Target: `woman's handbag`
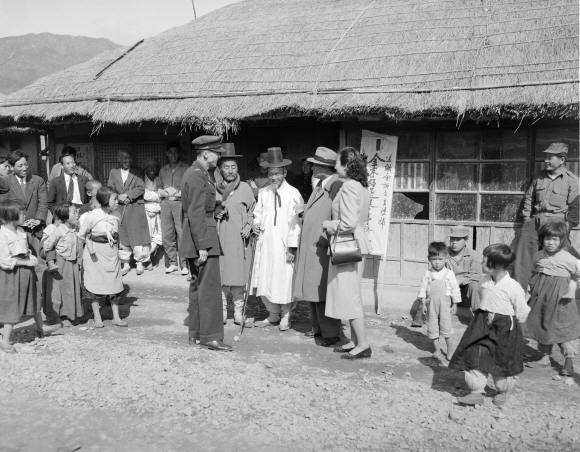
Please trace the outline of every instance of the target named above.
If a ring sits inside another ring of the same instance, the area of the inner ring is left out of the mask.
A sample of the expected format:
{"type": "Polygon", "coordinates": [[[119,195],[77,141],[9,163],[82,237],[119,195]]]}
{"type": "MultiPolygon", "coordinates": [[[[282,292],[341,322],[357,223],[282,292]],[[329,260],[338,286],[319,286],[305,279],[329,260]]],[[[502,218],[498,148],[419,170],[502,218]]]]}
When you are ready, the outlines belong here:
{"type": "Polygon", "coordinates": [[[342,241],[338,241],[338,228],[330,245],[331,263],[336,266],[341,265],[354,263],[362,261],[362,255],[358,240],[353,233],[351,238],[342,241]]]}

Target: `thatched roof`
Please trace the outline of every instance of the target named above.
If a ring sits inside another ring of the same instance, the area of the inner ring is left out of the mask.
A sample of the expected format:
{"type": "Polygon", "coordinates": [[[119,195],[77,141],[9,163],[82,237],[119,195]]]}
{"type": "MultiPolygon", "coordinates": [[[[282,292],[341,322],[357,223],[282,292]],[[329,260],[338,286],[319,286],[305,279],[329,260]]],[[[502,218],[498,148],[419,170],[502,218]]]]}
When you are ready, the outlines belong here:
{"type": "Polygon", "coordinates": [[[214,129],[234,127],[239,120],[293,115],[338,116],[378,114],[396,118],[464,115],[471,118],[508,117],[578,117],[578,0],[247,0],[216,11],[186,25],[166,31],[131,48],[116,50],[45,78],[4,99],[0,117],[26,121],[59,121],[73,118],[122,124],[149,121],[189,124],[214,129]]]}

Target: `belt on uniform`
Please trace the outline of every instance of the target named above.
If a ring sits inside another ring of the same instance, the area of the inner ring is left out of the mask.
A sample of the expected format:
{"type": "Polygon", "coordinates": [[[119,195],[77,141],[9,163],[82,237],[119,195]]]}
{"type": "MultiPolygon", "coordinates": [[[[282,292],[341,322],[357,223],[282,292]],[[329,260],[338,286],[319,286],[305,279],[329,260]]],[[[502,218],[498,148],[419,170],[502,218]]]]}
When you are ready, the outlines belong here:
{"type": "Polygon", "coordinates": [[[566,216],[567,215],[563,212],[556,213],[550,212],[542,212],[537,214],[536,213],[535,217],[539,217],[541,216],[548,217],[552,217],[565,218],[566,216]]]}
{"type": "Polygon", "coordinates": [[[166,198],[167,200],[172,201],[179,201],[182,199],[179,197],[173,196],[169,196],[171,197],[166,198]]]}

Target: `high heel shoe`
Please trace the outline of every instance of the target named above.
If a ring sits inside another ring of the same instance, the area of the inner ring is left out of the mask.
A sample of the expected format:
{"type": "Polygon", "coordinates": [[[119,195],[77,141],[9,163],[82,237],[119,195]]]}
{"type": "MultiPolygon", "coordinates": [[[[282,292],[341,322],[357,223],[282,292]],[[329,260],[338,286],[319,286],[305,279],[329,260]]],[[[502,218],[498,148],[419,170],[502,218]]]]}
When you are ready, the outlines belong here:
{"type": "Polygon", "coordinates": [[[354,355],[349,352],[342,355],[340,359],[356,360],[354,359],[370,358],[372,354],[372,352],[371,347],[368,347],[368,348],[354,355]]]}

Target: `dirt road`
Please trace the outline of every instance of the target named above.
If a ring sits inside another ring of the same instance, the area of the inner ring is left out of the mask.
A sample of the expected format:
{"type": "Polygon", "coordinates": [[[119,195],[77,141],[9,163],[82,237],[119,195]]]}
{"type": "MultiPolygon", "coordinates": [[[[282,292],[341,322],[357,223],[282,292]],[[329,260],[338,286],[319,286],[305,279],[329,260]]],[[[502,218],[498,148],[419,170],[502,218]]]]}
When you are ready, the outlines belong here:
{"type": "MultiPolygon", "coordinates": [[[[185,323],[187,293],[182,283],[152,286],[150,279],[133,283],[121,314],[129,321],[129,329],[112,326],[110,309],[104,309],[106,328],[93,330],[91,321],[64,330],[64,334],[35,341],[31,322],[19,326],[15,334],[19,355],[0,354],[0,428],[1,432],[0,451],[238,451],[348,451],[352,450],[417,451],[513,450],[520,451],[580,451],[580,376],[577,372],[571,380],[555,379],[559,365],[550,370],[526,369],[505,409],[493,406],[489,397],[483,406],[475,408],[458,406],[455,398],[466,392],[462,374],[431,358],[429,342],[424,333],[410,328],[408,318],[369,317],[367,323],[374,356],[370,360],[346,361],[302,334],[309,329],[308,307],[300,305],[293,318],[292,330],[282,333],[275,328],[246,330],[238,343],[232,339],[239,332],[229,319],[225,341],[235,345],[235,353],[222,354],[188,346],[185,323]]],[[[259,303],[253,300],[248,315],[260,319],[267,315],[259,303]]],[[[525,350],[527,359],[537,359],[533,344],[525,350]]],[[[458,338],[465,327],[458,320],[455,325],[458,338]]],[[[554,358],[562,364],[563,358],[557,353],[554,358]]]]}

